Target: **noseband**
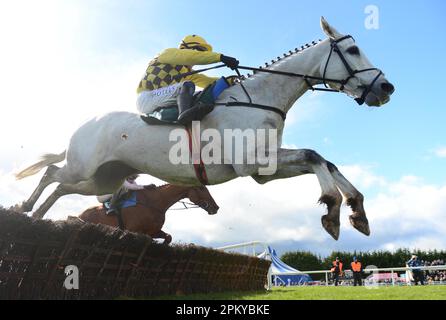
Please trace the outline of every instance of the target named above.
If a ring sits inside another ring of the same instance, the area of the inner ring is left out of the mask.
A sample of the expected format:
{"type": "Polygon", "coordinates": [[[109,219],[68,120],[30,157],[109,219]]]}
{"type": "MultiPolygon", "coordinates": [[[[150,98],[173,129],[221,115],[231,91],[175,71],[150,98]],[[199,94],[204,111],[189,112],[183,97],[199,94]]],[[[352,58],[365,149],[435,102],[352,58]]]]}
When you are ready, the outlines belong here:
{"type": "Polygon", "coordinates": [[[369,85],[365,86],[360,86],[364,88],[363,92],[360,98],[353,99],[361,106],[365,101],[366,97],[371,91],[373,86],[379,78],[383,73],[380,69],[376,68],[370,68],[358,70],[354,70],[349,64],[341,50],[339,49],[338,44],[344,40],[348,39],[352,39],[354,42],[354,38],[350,35],[348,35],[336,40],[330,38],[331,49],[325,65],[322,79],[325,87],[328,88],[326,74],[327,68],[331,59],[333,52],[337,53],[350,76],[342,80],[328,80],[332,82],[336,82],[341,84],[340,91],[343,91],[346,85],[350,79],[354,78],[358,74],[363,72],[372,71],[378,71],[377,76],[373,79],[369,85]]]}

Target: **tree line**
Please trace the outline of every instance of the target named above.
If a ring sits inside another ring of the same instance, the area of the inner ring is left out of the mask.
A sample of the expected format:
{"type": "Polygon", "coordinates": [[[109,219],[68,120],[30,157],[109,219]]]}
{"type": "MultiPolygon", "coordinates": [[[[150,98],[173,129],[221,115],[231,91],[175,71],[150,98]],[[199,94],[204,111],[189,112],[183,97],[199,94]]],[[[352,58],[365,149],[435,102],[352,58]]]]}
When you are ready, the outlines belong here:
{"type": "Polygon", "coordinates": [[[442,260],[446,262],[446,251],[432,250],[428,251],[403,249],[399,249],[393,252],[388,251],[358,252],[352,252],[334,251],[328,256],[324,258],[307,251],[303,251],[287,252],[281,256],[281,260],[290,266],[301,271],[322,270],[327,270],[331,268],[332,264],[336,257],[340,258],[344,265],[344,269],[350,269],[350,265],[355,255],[364,267],[373,265],[379,268],[404,267],[413,254],[417,255],[418,259],[430,262],[437,260],[442,260]]]}

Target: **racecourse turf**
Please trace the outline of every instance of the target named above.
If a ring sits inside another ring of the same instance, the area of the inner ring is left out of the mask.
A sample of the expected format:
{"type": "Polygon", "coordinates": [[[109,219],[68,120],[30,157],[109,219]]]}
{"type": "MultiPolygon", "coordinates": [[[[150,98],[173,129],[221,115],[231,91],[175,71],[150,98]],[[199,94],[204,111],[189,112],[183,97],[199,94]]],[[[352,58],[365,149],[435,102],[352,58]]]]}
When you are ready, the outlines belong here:
{"type": "Polygon", "coordinates": [[[229,293],[204,294],[164,297],[162,299],[208,300],[446,300],[446,286],[439,285],[439,286],[400,286],[393,287],[391,286],[375,288],[367,287],[335,287],[331,286],[327,287],[323,286],[305,287],[286,287],[274,288],[270,291],[266,291],[246,293],[237,292],[229,293]]]}

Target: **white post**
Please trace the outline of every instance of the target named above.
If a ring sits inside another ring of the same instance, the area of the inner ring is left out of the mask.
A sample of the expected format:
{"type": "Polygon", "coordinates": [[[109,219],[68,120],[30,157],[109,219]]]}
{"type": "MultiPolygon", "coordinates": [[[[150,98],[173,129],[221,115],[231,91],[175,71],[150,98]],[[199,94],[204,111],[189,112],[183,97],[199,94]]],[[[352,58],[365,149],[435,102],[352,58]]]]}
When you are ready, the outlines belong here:
{"type": "Polygon", "coordinates": [[[270,267],[267,274],[267,290],[271,290],[272,288],[272,273],[271,269],[273,268],[270,267]]]}
{"type": "Polygon", "coordinates": [[[394,272],[395,271],[391,270],[392,284],[392,286],[395,286],[394,272]]]}
{"type": "Polygon", "coordinates": [[[328,272],[325,272],[326,278],[326,286],[330,285],[328,283],[328,272]]]}

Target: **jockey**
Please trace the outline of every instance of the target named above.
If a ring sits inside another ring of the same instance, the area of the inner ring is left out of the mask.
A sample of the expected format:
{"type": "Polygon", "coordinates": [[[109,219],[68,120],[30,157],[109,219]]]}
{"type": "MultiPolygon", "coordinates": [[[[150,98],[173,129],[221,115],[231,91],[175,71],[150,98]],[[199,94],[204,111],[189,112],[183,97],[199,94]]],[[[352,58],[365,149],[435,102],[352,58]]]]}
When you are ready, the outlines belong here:
{"type": "Polygon", "coordinates": [[[197,35],[187,35],[181,42],[178,48],[168,48],[155,57],[149,64],[147,68],[144,76],[141,80],[137,89],[138,96],[137,101],[137,109],[142,113],[147,114],[153,111],[157,107],[168,106],[174,104],[178,105],[179,112],[178,123],[185,124],[192,121],[195,114],[199,106],[192,106],[193,102],[193,96],[195,92],[195,85],[204,88],[220,78],[210,77],[197,73],[178,77],[178,75],[193,71],[192,66],[197,65],[205,65],[220,62],[234,70],[238,66],[239,62],[237,59],[218,53],[212,51],[212,46],[206,42],[206,40],[197,35]]]}
{"type": "Polygon", "coordinates": [[[136,183],[136,180],[138,177],[137,173],[126,178],[123,184],[114,194],[110,195],[98,196],[97,199],[99,202],[104,203],[108,201],[110,202],[109,208],[107,209],[106,214],[112,214],[116,212],[116,207],[118,203],[122,198],[126,194],[130,191],[135,191],[144,189],[145,187],[136,183]]]}

